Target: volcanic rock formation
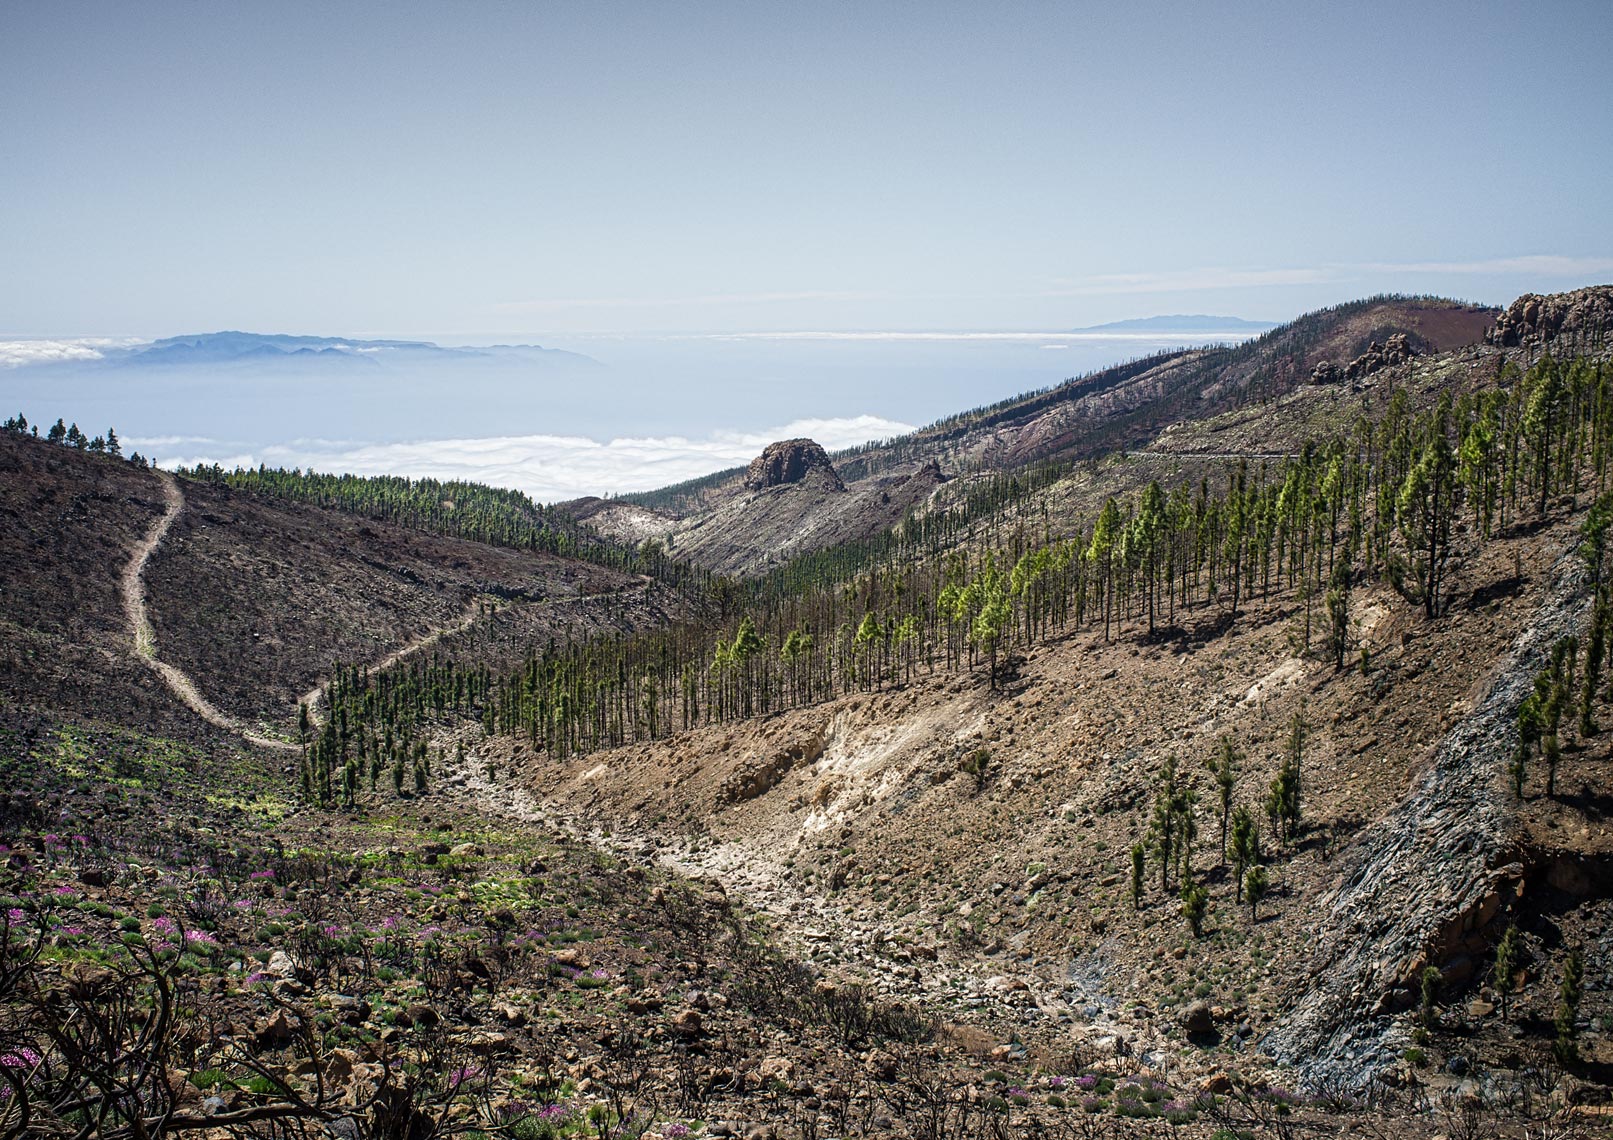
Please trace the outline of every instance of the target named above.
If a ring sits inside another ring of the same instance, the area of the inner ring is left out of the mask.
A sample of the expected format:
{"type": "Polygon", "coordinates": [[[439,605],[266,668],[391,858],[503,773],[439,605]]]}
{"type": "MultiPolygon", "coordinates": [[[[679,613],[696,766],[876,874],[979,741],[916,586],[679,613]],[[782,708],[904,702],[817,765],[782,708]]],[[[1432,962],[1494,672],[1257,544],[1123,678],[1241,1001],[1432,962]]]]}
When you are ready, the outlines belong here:
{"type": "Polygon", "coordinates": [[[814,471],[821,471],[826,481],[834,490],[844,490],[844,486],[834,469],[825,450],[812,439],[799,438],[771,443],[762,453],[748,465],[744,483],[747,490],[758,491],[783,484],[799,483],[814,471]]]}
{"type": "Polygon", "coordinates": [[[1486,342],[1497,347],[1509,347],[1540,343],[1558,336],[1582,337],[1591,342],[1601,341],[1613,329],[1613,286],[1595,286],[1567,293],[1544,296],[1531,293],[1519,297],[1505,310],[1486,334],[1486,342]]]}

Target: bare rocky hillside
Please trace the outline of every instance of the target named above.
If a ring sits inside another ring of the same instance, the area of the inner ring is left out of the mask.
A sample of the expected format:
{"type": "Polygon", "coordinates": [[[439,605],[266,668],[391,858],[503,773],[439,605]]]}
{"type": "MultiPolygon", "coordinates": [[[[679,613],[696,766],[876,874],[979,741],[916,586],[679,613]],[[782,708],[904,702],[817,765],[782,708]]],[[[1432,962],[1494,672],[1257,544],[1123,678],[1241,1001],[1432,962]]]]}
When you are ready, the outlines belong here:
{"type": "MultiPolygon", "coordinates": [[[[1613,695],[1606,682],[1608,504],[1597,476],[1612,288],[1479,310],[1439,301],[1378,299],[1311,315],[1249,344],[1142,361],[838,457],[803,439],[774,444],[744,471],[655,502],[581,500],[568,511],[605,534],[661,545],[723,574],[758,576],[800,554],[857,551],[810,601],[793,642],[739,618],[741,584],[681,585],[158,473],[8,432],[0,434],[0,977],[0,1125],[63,1134],[89,1103],[112,1116],[145,1105],[180,1132],[330,1136],[956,1137],[1228,1136],[1589,1137],[1613,1114],[1613,695]],[[1400,513],[1377,533],[1379,574],[1333,563],[1325,510],[1307,524],[1317,561],[1248,577],[1244,592],[1165,576],[1164,613],[1128,595],[1114,621],[1033,611],[1011,585],[1018,551],[1045,542],[1100,569],[1091,525],[1112,496],[1135,518],[1142,490],[1205,496],[1341,434],[1375,455],[1399,446],[1424,458],[1360,508],[1400,513]],[[1366,429],[1489,393],[1501,427],[1548,419],[1567,405],[1551,368],[1519,373],[1547,353],[1581,354],[1576,412],[1513,479],[1541,481],[1487,529],[1472,501],[1448,516],[1439,592],[1420,596],[1414,555],[1433,548],[1401,500],[1479,459],[1445,451],[1437,414],[1421,438],[1366,429]],[[939,583],[901,570],[989,545],[1016,558],[963,565],[923,653],[891,607],[939,583]],[[750,705],[757,662],[822,663],[842,647],[827,699],[750,705]],[[996,596],[1018,638],[956,600],[971,589],[996,596]],[[934,541],[878,548],[878,536],[946,517],[934,541]],[[294,743],[297,703],[324,682],[307,748],[294,743]],[[156,662],[180,671],[218,711],[201,717],[156,662]]],[[[806,600],[758,593],[776,614],[806,600]]]]}

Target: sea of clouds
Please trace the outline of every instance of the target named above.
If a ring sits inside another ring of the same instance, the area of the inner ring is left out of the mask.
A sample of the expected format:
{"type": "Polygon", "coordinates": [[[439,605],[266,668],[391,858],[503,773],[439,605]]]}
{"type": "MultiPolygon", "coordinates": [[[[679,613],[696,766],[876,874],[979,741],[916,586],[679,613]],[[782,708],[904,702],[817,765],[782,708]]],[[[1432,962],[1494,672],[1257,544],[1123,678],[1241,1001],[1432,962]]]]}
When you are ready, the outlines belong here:
{"type": "Polygon", "coordinates": [[[873,415],[802,420],[760,430],[721,430],[699,439],[680,436],[614,438],[603,442],[582,436],[530,435],[372,443],[353,441],[306,440],[237,449],[226,442],[194,437],[133,437],[125,440],[125,448],[141,450],[165,467],[218,463],[225,468],[267,466],[369,475],[383,474],[466,480],[519,489],[543,502],[652,489],[746,463],[771,441],[799,437],[812,438],[831,451],[912,431],[913,425],[873,415]]]}

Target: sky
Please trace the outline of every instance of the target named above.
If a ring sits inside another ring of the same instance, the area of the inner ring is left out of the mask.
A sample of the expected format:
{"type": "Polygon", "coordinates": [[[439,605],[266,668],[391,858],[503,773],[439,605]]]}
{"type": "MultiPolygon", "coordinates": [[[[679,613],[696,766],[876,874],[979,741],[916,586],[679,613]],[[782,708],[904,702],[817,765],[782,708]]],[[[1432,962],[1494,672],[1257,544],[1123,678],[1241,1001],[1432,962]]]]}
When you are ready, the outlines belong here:
{"type": "MultiPolygon", "coordinates": [[[[546,426],[602,442],[674,426],[633,412],[652,384],[678,384],[703,432],[745,435],[804,419],[915,422],[932,413],[936,388],[996,399],[1006,386],[1070,371],[1066,362],[939,340],[895,350],[869,335],[845,375],[793,334],[1065,330],[1122,318],[1186,312],[1281,320],[1322,305],[1382,291],[1432,292],[1491,303],[1613,279],[1612,4],[1595,2],[1334,4],[750,3],[85,3],[0,2],[0,339],[148,338],[218,329],[426,338],[456,344],[517,340],[586,352],[612,368],[616,412],[546,426]]],[[[213,438],[243,435],[223,397],[213,438]]]]}

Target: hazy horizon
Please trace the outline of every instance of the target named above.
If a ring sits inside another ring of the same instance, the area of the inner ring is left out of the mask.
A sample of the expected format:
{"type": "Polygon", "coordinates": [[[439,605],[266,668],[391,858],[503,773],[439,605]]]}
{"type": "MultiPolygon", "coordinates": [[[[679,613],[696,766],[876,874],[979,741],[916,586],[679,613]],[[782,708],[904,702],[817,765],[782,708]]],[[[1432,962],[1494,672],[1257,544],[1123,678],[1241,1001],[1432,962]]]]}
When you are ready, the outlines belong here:
{"type": "MultiPolygon", "coordinates": [[[[1224,335],[1146,333],[990,332],[939,335],[707,336],[571,338],[542,346],[587,354],[588,363],[517,355],[490,360],[458,356],[399,364],[295,359],[135,367],[72,357],[70,341],[0,341],[0,389],[11,404],[3,410],[48,424],[60,415],[94,433],[115,426],[125,445],[164,465],[283,466],[349,473],[461,478],[520,489],[543,501],[646,490],[742,464],[775,439],[807,435],[833,450],[910,431],[936,419],[1133,358],[1210,339],[1235,341],[1254,334],[1231,329],[1224,335]]],[[[110,355],[133,347],[122,341],[99,348],[110,355]]]]}
{"type": "Polygon", "coordinates": [[[124,5],[72,1],[0,6],[0,247],[0,337],[37,356],[54,350],[38,338],[150,338],[223,330],[540,345],[598,356],[609,380],[560,379],[532,361],[331,381],[185,373],[143,387],[87,374],[0,367],[0,407],[50,419],[109,420],[131,438],[193,437],[209,443],[172,459],[277,456],[480,469],[551,495],[624,489],[730,456],[727,443],[814,421],[830,434],[921,423],[1146,352],[1150,341],[1042,336],[1151,314],[1218,314],[1274,321],[1378,292],[1427,293],[1490,304],[1613,278],[1613,231],[1600,190],[1613,180],[1613,116],[1575,111],[1613,104],[1613,5],[1574,0],[1543,6],[1414,4],[1166,6],[778,3],[444,5],[418,0],[222,5],[180,0],[124,5]],[[474,461],[532,437],[565,440],[526,460],[474,461]],[[312,450],[298,441],[336,439],[346,450],[312,450]],[[662,441],[639,454],[621,440],[662,441]]]}

